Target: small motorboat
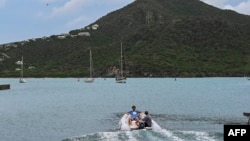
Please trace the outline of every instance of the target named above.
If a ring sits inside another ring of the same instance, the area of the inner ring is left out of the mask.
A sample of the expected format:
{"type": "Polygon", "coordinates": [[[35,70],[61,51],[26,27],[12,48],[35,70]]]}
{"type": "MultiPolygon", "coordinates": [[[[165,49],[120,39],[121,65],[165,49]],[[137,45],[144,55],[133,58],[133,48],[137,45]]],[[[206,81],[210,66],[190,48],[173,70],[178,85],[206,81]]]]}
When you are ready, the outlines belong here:
{"type": "Polygon", "coordinates": [[[129,125],[129,121],[130,115],[125,113],[122,117],[119,122],[119,129],[123,131],[137,130],[141,129],[152,130],[160,130],[161,128],[152,118],[152,126],[150,127],[144,127],[144,124],[142,120],[141,119],[142,119],[146,116],[142,111],[139,116],[139,118],[140,120],[138,125],[137,126],[136,121],[132,121],[129,125]]]}

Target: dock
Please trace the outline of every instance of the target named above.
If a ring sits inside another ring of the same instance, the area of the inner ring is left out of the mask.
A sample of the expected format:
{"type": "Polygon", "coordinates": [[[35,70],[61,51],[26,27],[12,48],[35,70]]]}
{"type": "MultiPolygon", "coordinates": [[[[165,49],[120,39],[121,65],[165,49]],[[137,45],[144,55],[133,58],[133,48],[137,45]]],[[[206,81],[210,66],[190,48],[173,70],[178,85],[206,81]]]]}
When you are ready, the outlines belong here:
{"type": "Polygon", "coordinates": [[[0,90],[5,90],[10,89],[10,84],[0,84],[0,90]]]}
{"type": "Polygon", "coordinates": [[[248,125],[250,125],[250,113],[243,112],[243,115],[249,118],[248,121],[248,125]]]}

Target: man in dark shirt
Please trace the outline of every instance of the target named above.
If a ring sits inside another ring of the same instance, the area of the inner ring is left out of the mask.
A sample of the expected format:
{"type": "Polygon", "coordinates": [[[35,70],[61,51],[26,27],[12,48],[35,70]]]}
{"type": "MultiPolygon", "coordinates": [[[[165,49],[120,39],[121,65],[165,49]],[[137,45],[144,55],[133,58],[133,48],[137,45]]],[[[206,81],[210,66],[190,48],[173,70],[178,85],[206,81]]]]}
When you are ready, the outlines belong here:
{"type": "Polygon", "coordinates": [[[142,119],[145,123],[145,127],[151,127],[152,125],[152,120],[150,116],[148,115],[148,111],[145,111],[145,115],[147,115],[142,119]]]}

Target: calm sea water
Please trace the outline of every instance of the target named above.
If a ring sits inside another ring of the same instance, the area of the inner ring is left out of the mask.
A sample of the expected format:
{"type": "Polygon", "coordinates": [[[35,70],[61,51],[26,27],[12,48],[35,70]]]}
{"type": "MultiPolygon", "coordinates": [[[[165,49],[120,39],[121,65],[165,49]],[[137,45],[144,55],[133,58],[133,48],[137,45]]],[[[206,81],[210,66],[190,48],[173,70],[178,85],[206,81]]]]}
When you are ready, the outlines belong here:
{"type": "Polygon", "coordinates": [[[243,112],[250,112],[250,81],[243,78],[177,78],[177,82],[172,78],[128,78],[127,84],[116,84],[113,79],[97,78],[93,84],[84,83],[82,78],[79,83],[76,78],[27,78],[28,83],[20,84],[16,78],[0,78],[0,84],[11,84],[11,90],[0,90],[0,140],[5,141],[95,141],[103,140],[104,141],[175,141],[223,141],[223,124],[246,124],[248,119],[243,116],[243,112]],[[136,105],[138,110],[145,111],[147,109],[153,118],[163,129],[147,131],[143,130],[129,131],[119,131],[118,128],[119,121],[123,114],[131,109],[131,105],[136,105]]]}

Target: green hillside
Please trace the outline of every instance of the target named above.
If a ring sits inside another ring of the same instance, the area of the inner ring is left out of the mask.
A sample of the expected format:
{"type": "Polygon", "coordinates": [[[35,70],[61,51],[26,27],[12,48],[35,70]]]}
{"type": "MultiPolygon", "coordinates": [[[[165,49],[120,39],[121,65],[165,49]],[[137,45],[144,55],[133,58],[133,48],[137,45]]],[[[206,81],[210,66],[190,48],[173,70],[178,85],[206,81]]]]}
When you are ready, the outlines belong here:
{"type": "Polygon", "coordinates": [[[250,16],[239,14],[233,11],[227,10],[222,10],[208,5],[198,0],[137,0],[132,3],[118,10],[112,12],[102,17],[95,22],[84,28],[70,31],[68,35],[53,35],[49,37],[26,41],[0,45],[0,52],[3,56],[0,62],[0,77],[19,77],[19,72],[14,70],[19,66],[14,63],[24,55],[25,71],[26,77],[81,77],[88,76],[89,72],[89,48],[91,48],[94,62],[94,77],[115,77],[115,72],[119,69],[120,49],[120,43],[123,42],[123,51],[125,71],[126,76],[131,77],[198,77],[221,76],[243,76],[250,71],[250,16]],[[31,66],[36,68],[29,69],[31,66]]]}

